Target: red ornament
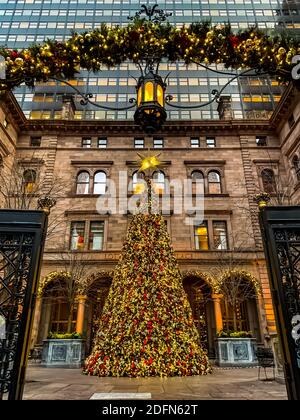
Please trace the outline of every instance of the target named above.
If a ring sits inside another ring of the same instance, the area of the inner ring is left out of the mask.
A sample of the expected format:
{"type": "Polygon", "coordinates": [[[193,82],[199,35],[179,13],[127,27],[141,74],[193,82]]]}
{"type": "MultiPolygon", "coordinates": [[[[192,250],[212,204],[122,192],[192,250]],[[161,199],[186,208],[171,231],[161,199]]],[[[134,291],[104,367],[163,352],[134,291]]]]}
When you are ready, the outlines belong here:
{"type": "Polygon", "coordinates": [[[240,41],[239,37],[237,36],[230,36],[229,39],[230,45],[234,48],[239,45],[240,41]]]}
{"type": "Polygon", "coordinates": [[[149,364],[152,364],[153,361],[152,357],[150,357],[149,362],[149,364]]]}
{"type": "Polygon", "coordinates": [[[144,344],[145,345],[146,345],[148,340],[146,339],[145,338],[143,342],[144,344]]]}
{"type": "Polygon", "coordinates": [[[13,50],[10,54],[10,58],[13,59],[15,59],[19,57],[19,55],[18,51],[13,50]]]}

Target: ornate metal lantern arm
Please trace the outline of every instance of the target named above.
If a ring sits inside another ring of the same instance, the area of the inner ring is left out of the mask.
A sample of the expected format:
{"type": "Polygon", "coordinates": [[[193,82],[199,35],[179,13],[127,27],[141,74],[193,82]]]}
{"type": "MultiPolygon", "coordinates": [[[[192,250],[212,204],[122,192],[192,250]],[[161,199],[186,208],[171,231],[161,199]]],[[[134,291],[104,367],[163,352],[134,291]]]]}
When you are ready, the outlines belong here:
{"type": "MultiPolygon", "coordinates": [[[[166,100],[166,104],[170,106],[171,107],[181,109],[196,109],[204,107],[209,105],[214,102],[218,102],[221,95],[228,85],[234,80],[239,78],[240,77],[244,77],[248,76],[248,72],[254,70],[252,69],[248,69],[240,73],[235,75],[222,87],[220,91],[216,89],[212,90],[211,94],[215,96],[208,102],[202,104],[192,105],[178,105],[172,104],[169,102],[173,99],[172,95],[167,95],[165,99],[166,100]]],[[[256,76],[262,75],[267,73],[257,73],[256,76]]],[[[251,75],[249,76],[253,76],[255,75],[251,75]]]]}
{"type": "Polygon", "coordinates": [[[88,103],[98,108],[108,110],[119,111],[128,110],[134,108],[136,105],[136,99],[134,98],[130,98],[129,101],[131,105],[124,107],[109,107],[104,105],[100,105],[90,100],[93,98],[93,94],[89,93],[84,94],[78,89],[74,86],[72,85],[68,82],[62,79],[56,78],[53,77],[48,79],[60,82],[65,84],[74,90],[82,99],[80,100],[80,104],[84,106],[88,104],[88,103]]]}
{"type": "Polygon", "coordinates": [[[143,4],[141,7],[140,11],[136,12],[134,16],[128,17],[129,20],[132,20],[139,19],[141,15],[145,14],[147,17],[149,22],[150,21],[156,23],[162,22],[167,20],[168,17],[172,15],[172,13],[165,12],[164,10],[158,8],[158,4],[154,4],[153,6],[143,4]]]}

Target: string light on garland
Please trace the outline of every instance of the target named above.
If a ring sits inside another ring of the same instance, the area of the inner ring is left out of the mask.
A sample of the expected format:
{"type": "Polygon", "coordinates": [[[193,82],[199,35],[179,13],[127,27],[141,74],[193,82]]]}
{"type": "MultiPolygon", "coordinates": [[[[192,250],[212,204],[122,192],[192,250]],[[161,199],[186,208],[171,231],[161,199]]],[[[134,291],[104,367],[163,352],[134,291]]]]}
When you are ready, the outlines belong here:
{"type": "Polygon", "coordinates": [[[300,54],[300,46],[297,38],[287,37],[282,34],[271,35],[254,27],[234,34],[229,24],[220,25],[212,25],[205,22],[196,23],[178,28],[168,22],[153,22],[141,18],[137,18],[125,27],[109,27],[103,24],[97,29],[90,32],[74,33],[68,41],[64,42],[49,40],[42,44],[32,46],[22,50],[12,50],[5,47],[0,48],[0,53],[6,60],[6,80],[1,80],[2,88],[7,86],[10,90],[25,82],[32,87],[36,82],[45,81],[54,76],[73,78],[78,72],[79,68],[91,71],[98,71],[105,66],[116,66],[128,60],[138,63],[153,57],[157,62],[165,59],[171,62],[183,60],[188,64],[192,62],[215,63],[222,63],[227,68],[259,68],[286,81],[291,80],[292,60],[293,55],[300,54]],[[48,69],[45,74],[44,67],[48,69]]]}

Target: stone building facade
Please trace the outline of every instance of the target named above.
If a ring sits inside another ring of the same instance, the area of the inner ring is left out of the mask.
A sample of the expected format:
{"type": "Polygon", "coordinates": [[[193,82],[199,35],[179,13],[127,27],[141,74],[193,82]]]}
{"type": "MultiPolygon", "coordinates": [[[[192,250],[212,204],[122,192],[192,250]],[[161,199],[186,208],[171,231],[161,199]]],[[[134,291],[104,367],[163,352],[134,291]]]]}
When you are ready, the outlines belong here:
{"type": "MultiPolygon", "coordinates": [[[[289,203],[300,204],[300,145],[299,141],[300,97],[298,91],[289,87],[270,120],[233,120],[227,97],[225,109],[220,109],[221,120],[215,121],[168,121],[160,133],[153,137],[146,136],[130,121],[86,121],[73,119],[74,107],[69,99],[65,102],[64,120],[27,120],[11,94],[2,96],[0,112],[1,141],[0,152],[1,190],[5,189],[5,181],[18,162],[27,173],[23,180],[27,196],[37,196],[51,192],[57,194],[57,203],[51,212],[41,275],[41,285],[36,310],[32,341],[32,346],[41,344],[50,332],[78,331],[85,334],[87,353],[90,348],[97,323],[122,247],[131,214],[115,214],[110,210],[98,214],[97,201],[111,179],[117,185],[116,196],[118,203],[132,196],[135,185],[127,187],[132,179],[137,183],[134,173],[138,168],[138,153],[149,155],[160,153],[159,159],[162,163],[159,174],[153,170],[153,177],[162,197],[168,193],[167,180],[200,179],[204,186],[204,223],[195,226],[185,222],[194,215],[189,210],[177,215],[172,204],[176,192],[171,188],[171,211],[164,211],[164,217],[183,276],[185,289],[190,300],[196,322],[210,355],[214,356],[214,339],[218,330],[232,328],[232,313],[224,304],[221,296],[213,292],[209,280],[215,270],[231,268],[240,269],[256,278],[262,286],[262,294],[247,300],[239,309],[238,329],[251,330],[260,343],[266,343],[275,328],[271,297],[257,216],[257,207],[252,196],[261,191],[269,191],[275,204],[289,203]],[[79,290],[73,304],[71,317],[67,315],[67,303],[55,285],[75,254],[74,267],[86,280],[87,287],[79,290]],[[120,172],[125,173],[125,184],[119,185],[120,172]]],[[[7,207],[7,202],[1,193],[1,207],[7,207]]]]}

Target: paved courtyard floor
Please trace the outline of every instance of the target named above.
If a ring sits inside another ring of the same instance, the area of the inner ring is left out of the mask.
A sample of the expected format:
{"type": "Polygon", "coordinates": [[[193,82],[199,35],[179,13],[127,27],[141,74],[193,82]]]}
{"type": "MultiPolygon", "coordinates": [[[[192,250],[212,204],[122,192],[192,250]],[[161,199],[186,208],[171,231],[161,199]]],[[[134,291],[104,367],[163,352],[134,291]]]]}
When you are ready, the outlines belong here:
{"type": "Polygon", "coordinates": [[[80,369],[43,368],[38,365],[30,364],[27,370],[27,380],[24,393],[24,399],[39,400],[43,399],[52,400],[88,400],[96,393],[107,393],[112,398],[114,393],[122,394],[127,393],[135,394],[139,393],[148,394],[149,398],[156,400],[207,400],[215,399],[264,400],[287,399],[285,385],[272,381],[261,381],[257,380],[258,368],[226,369],[215,368],[213,374],[199,377],[151,378],[103,378],[86,376],[82,374],[80,369]]]}

